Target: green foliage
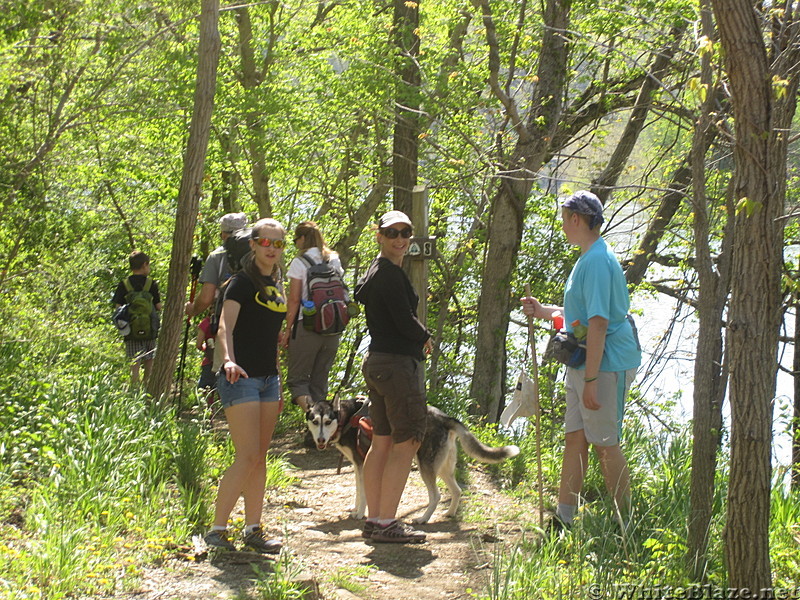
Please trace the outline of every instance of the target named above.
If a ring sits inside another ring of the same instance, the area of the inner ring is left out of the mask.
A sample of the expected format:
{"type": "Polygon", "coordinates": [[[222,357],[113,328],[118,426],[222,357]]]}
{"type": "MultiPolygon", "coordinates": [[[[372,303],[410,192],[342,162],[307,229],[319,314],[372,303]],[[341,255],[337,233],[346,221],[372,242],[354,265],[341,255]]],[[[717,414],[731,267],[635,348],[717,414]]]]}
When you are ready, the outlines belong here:
{"type": "Polygon", "coordinates": [[[366,589],[366,585],[361,581],[368,581],[372,573],[378,569],[375,565],[357,565],[353,567],[340,568],[331,574],[330,579],[333,585],[337,588],[345,589],[357,595],[361,595],[366,589]]]}
{"type": "MultiPolygon", "coordinates": [[[[790,589],[800,581],[800,565],[797,560],[797,546],[800,533],[800,498],[797,492],[789,490],[782,485],[778,485],[772,490],[771,513],[770,557],[774,575],[773,586],[790,589]]],[[[784,478],[778,477],[779,482],[784,478]]]]}
{"type": "Polygon", "coordinates": [[[255,585],[260,600],[301,600],[306,597],[307,587],[297,582],[296,580],[302,569],[293,559],[289,552],[282,550],[270,573],[266,573],[257,565],[252,565],[257,577],[255,585]]]}
{"type": "MultiPolygon", "coordinates": [[[[153,257],[153,277],[166,289],[181,166],[189,125],[197,55],[197,3],[180,0],[136,3],[54,0],[46,2],[6,2],[0,18],[0,331],[0,571],[16,597],[103,595],[126,585],[139,567],[206,524],[216,479],[231,460],[230,444],[211,435],[200,421],[177,419],[173,406],[155,406],[124,384],[127,368],[120,340],[109,323],[111,292],[127,271],[126,256],[137,247],[153,257]]],[[[272,215],[290,227],[306,218],[316,218],[331,245],[349,252],[347,278],[352,287],[376,253],[373,236],[355,222],[363,201],[391,164],[396,81],[390,10],[361,0],[346,3],[270,2],[220,13],[222,51],[211,139],[201,193],[196,253],[203,254],[217,243],[216,217],[230,209],[258,216],[252,174],[261,153],[272,215]],[[243,11],[250,17],[256,78],[246,84],[238,28],[243,11]]],[[[467,418],[481,286],[498,171],[514,154],[517,141],[506,108],[488,88],[486,29],[478,7],[458,0],[421,5],[421,90],[419,182],[429,185],[431,235],[437,236],[440,255],[430,265],[428,322],[439,346],[429,366],[431,402],[460,418],[467,418]]],[[[696,20],[697,3],[683,0],[573,1],[564,128],[585,119],[565,147],[556,147],[523,209],[524,228],[508,300],[514,322],[505,341],[506,387],[526,361],[526,322],[515,307],[527,283],[543,302],[561,303],[564,282],[576,255],[560,231],[558,197],[590,182],[605,165],[628,115],[617,108],[629,105],[652,50],[662,47],[676,23],[696,20]]],[[[577,536],[535,548],[531,539],[497,562],[492,597],[575,597],[591,582],[658,574],[681,580],[690,443],[686,433],[667,434],[633,412],[626,441],[636,484],[636,526],[623,554],[601,502],[606,492],[595,463],[591,467],[577,536]],[[525,570],[530,557],[561,569],[525,570]]],[[[645,223],[689,147],[696,108],[709,92],[696,77],[698,52],[720,67],[717,44],[689,34],[678,43],[675,62],[656,94],[656,107],[610,203],[612,233],[633,212],[645,223]]],[[[495,0],[489,3],[496,26],[501,83],[522,115],[536,92],[543,5],[495,0]]],[[[559,474],[564,395],[553,364],[540,369],[543,471],[550,500],[559,474]]],[[[522,498],[536,495],[536,446],[530,421],[507,433],[493,427],[479,428],[485,442],[519,444],[521,455],[493,469],[522,498]]],[[[728,215],[725,204],[732,165],[726,141],[711,149],[706,174],[712,251],[719,251],[728,215]]],[[[693,204],[684,201],[658,248],[679,265],[659,279],[683,289],[691,279],[693,204]]],[[[364,391],[358,367],[366,326],[362,315],[347,328],[331,378],[333,395],[364,391]]],[[[776,582],[798,580],[792,561],[792,500],[775,492],[773,534],[776,582]]],[[[722,578],[721,541],[722,496],[717,495],[711,542],[710,577],[722,578]]],[[[269,460],[270,484],[278,488],[291,479],[285,460],[269,460]]],[[[289,407],[278,429],[303,430],[302,412],[289,407]]],[[[796,158],[790,158],[787,204],[798,203],[796,158]]],[[[188,388],[200,358],[188,349],[188,388]]],[[[537,327],[533,342],[541,349],[548,332],[537,327]]],[[[774,94],[784,96],[786,81],[773,80],[774,94]]],[[[789,221],[786,239],[797,239],[797,223],[789,221]]],[[[389,193],[372,212],[379,213],[392,203],[389,193]]],[[[744,201],[738,208],[750,214],[758,205],[744,201]]],[[[717,125],[724,130],[727,116],[720,107],[717,125]]],[[[787,273],[786,287],[793,290],[796,278],[787,273]]],[[[718,472],[720,490],[727,474],[718,472]]]]}
{"type": "MultiPolygon", "coordinates": [[[[141,575],[141,566],[170,555],[178,543],[186,543],[191,534],[207,527],[216,477],[232,458],[227,439],[217,440],[200,421],[179,419],[173,407],[156,403],[120,382],[124,372],[110,363],[86,364],[84,347],[68,348],[59,336],[40,335],[26,341],[0,343],[0,369],[4,370],[0,389],[0,496],[0,569],[4,573],[1,590],[5,598],[64,598],[70,596],[106,595],[126,589],[141,575]]],[[[285,460],[269,458],[267,486],[283,487],[292,481],[285,460]]]]}

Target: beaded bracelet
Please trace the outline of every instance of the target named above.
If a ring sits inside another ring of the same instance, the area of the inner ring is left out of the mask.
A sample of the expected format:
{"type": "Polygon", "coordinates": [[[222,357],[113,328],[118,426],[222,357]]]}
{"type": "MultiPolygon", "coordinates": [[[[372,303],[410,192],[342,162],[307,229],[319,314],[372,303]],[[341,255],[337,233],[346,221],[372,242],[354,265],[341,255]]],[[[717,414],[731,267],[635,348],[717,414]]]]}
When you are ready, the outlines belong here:
{"type": "Polygon", "coordinates": [[[592,382],[598,379],[598,376],[594,376],[596,377],[589,378],[585,378],[584,381],[586,383],[592,382]]]}

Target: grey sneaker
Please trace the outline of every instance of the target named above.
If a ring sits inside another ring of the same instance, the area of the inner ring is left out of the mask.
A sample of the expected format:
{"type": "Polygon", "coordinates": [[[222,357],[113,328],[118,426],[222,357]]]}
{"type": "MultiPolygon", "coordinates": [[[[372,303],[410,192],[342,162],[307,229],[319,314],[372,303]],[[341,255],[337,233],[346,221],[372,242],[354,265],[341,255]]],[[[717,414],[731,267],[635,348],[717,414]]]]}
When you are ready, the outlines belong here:
{"type": "Polygon", "coordinates": [[[211,530],[203,538],[205,542],[209,547],[226,550],[235,551],[236,548],[230,541],[226,530],[211,530]]]}
{"type": "Polygon", "coordinates": [[[396,521],[385,527],[376,526],[370,538],[373,542],[384,543],[422,543],[426,541],[426,533],[415,530],[407,525],[402,524],[398,521],[396,521]]]}
{"type": "Polygon", "coordinates": [[[265,554],[275,554],[279,553],[282,547],[282,542],[277,539],[271,539],[269,540],[265,538],[263,529],[261,527],[257,527],[249,534],[244,537],[244,545],[258,552],[265,554]]]}

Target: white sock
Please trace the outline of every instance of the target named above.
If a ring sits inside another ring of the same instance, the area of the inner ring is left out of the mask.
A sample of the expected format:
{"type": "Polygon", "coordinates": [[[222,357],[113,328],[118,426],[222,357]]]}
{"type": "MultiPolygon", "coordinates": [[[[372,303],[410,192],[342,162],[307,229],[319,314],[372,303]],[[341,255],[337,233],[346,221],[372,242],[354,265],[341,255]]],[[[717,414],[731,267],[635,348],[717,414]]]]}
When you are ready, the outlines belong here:
{"type": "Polygon", "coordinates": [[[559,503],[556,511],[556,515],[560,520],[569,525],[573,524],[574,517],[577,510],[577,505],[563,504],[559,503]]]}
{"type": "Polygon", "coordinates": [[[211,527],[211,531],[227,531],[227,527],[225,526],[221,526],[215,525],[211,527]]]}
{"type": "Polygon", "coordinates": [[[244,534],[248,535],[258,528],[260,528],[260,524],[256,524],[252,525],[248,525],[245,527],[244,534]]]}

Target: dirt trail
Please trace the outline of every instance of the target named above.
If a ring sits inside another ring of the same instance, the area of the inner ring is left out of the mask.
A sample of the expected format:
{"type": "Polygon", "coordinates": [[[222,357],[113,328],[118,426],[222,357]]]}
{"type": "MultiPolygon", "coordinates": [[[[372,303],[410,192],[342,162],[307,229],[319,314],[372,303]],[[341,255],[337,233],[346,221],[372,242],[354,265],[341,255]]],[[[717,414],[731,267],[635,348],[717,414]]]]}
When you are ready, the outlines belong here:
{"type": "MultiPolygon", "coordinates": [[[[489,476],[478,467],[469,467],[469,484],[463,496],[458,519],[449,519],[444,516],[450,498],[446,493],[430,523],[418,527],[428,534],[427,543],[416,545],[373,544],[361,539],[361,522],[349,518],[348,512],[354,502],[354,481],[351,464],[346,462],[338,475],[339,454],[334,448],[324,451],[302,448],[296,435],[276,440],[272,452],[282,453],[296,469],[297,482],[288,489],[269,493],[263,521],[273,535],[285,534],[295,563],[303,568],[299,579],[315,589],[306,600],[334,600],[360,598],[372,600],[465,600],[472,597],[466,590],[482,590],[486,585],[495,544],[513,541],[521,532],[520,525],[537,521],[532,510],[498,491],[489,476]],[[356,585],[355,594],[342,589],[335,581],[337,575],[356,585]]],[[[253,590],[254,565],[270,570],[270,561],[252,553],[238,552],[203,556],[194,561],[176,557],[156,568],[148,568],[139,589],[125,597],[147,600],[168,599],[233,598],[253,590]]],[[[401,519],[409,520],[421,513],[427,504],[427,492],[416,470],[410,476],[399,514],[401,519]]]]}

